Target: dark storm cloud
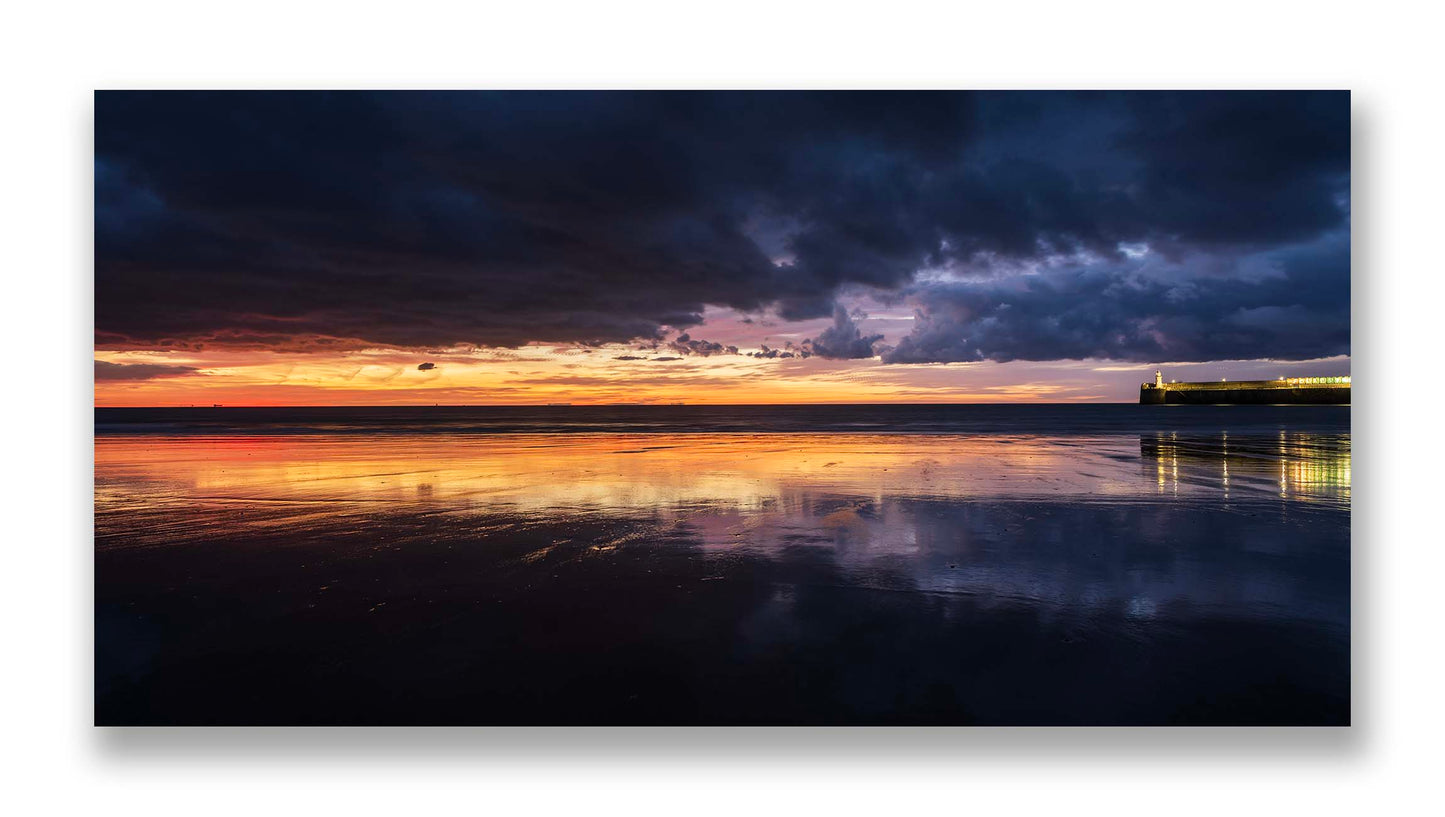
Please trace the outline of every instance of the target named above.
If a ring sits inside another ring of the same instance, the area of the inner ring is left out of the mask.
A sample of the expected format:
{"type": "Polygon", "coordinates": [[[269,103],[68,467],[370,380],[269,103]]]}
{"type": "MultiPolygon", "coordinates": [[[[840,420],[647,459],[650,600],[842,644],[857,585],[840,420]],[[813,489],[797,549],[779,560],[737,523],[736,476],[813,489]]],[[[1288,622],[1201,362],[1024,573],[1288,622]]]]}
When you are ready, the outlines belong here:
{"type": "MultiPolygon", "coordinates": [[[[972,324],[951,319],[959,293],[915,285],[919,271],[960,265],[984,276],[1074,253],[1108,269],[1121,263],[1119,244],[1144,245],[1175,261],[1209,253],[1226,270],[1236,258],[1308,243],[1348,223],[1348,94],[1334,93],[1037,94],[1033,93],[104,93],[96,95],[96,342],[104,347],[338,349],[369,345],[435,348],[458,344],[513,346],[532,341],[587,343],[653,341],[700,324],[707,304],[798,319],[832,316],[843,289],[910,293],[936,322],[909,346],[916,353],[952,347],[941,333],[972,324]]],[[[1096,299],[1116,317],[1139,322],[1132,303],[1068,280],[1049,286],[1096,299]]],[[[1169,323],[1170,343],[1213,355],[1212,336],[1181,321],[1169,323]]],[[[862,357],[864,339],[836,326],[818,338],[830,352],[862,357]]],[[[1229,273],[1196,281],[1203,304],[1227,300],[1229,273]]],[[[1305,309],[1305,303],[1241,303],[1239,309],[1305,309]]]]}
{"type": "Polygon", "coordinates": [[[880,334],[864,336],[854,322],[854,318],[841,306],[837,306],[834,313],[834,325],[826,329],[816,337],[807,341],[806,346],[813,355],[830,359],[853,359],[874,357],[875,353],[875,344],[884,337],[880,334]]]}
{"type": "Polygon", "coordinates": [[[99,381],[133,381],[183,376],[197,371],[194,367],[158,364],[120,364],[97,360],[94,363],[94,380],[99,381]]]}
{"type": "Polygon", "coordinates": [[[1133,361],[1187,361],[1260,358],[1301,359],[1350,354],[1348,239],[1341,237],[1318,245],[1284,252],[1259,260],[1276,274],[1250,280],[1196,276],[1159,277],[1129,265],[1088,267],[1051,274],[988,281],[933,284],[914,293],[920,305],[912,332],[882,356],[886,363],[909,363],[1100,358],[1133,361]]]}

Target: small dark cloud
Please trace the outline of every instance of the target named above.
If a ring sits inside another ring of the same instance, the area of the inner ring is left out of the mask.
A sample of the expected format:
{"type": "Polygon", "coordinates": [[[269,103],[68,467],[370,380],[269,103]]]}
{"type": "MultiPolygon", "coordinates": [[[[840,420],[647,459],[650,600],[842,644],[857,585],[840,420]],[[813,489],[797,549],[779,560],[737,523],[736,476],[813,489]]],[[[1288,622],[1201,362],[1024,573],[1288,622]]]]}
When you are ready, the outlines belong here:
{"type": "Polygon", "coordinates": [[[761,359],[773,359],[806,358],[811,356],[811,351],[807,348],[799,348],[788,342],[783,349],[772,348],[765,344],[761,345],[760,351],[748,353],[748,356],[761,359]]]}
{"type": "Polygon", "coordinates": [[[196,372],[196,368],[187,366],[154,364],[121,364],[104,361],[94,360],[94,380],[99,381],[134,381],[184,376],[196,372]]]}
{"type": "Polygon", "coordinates": [[[695,355],[704,357],[721,354],[734,355],[739,353],[738,347],[693,338],[687,333],[682,333],[675,339],[667,343],[667,348],[684,356],[695,355]]]}
{"type": "Polygon", "coordinates": [[[682,360],[682,357],[674,356],[662,356],[651,359],[655,362],[668,362],[682,360]]]}
{"type": "Polygon", "coordinates": [[[432,370],[436,368],[436,364],[431,362],[424,362],[417,366],[417,369],[421,371],[428,371],[432,370]]]}
{"type": "Polygon", "coordinates": [[[646,360],[647,358],[643,356],[631,355],[620,355],[614,357],[615,360],[628,361],[646,360]]]}

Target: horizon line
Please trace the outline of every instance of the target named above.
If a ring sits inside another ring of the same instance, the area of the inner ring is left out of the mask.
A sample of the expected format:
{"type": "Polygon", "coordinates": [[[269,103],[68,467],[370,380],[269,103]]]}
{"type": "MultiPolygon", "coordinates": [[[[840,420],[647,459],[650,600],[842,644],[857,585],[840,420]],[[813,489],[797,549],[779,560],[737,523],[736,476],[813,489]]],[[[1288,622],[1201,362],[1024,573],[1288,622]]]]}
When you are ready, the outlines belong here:
{"type": "Polygon", "coordinates": [[[899,405],[937,406],[954,405],[1136,405],[1131,401],[1078,400],[1051,401],[997,401],[908,402],[903,401],[841,402],[819,402],[721,403],[666,402],[652,403],[633,402],[615,403],[534,403],[416,404],[407,403],[379,404],[204,404],[122,405],[93,405],[92,409],[192,409],[239,408],[580,408],[625,407],[670,408],[702,407],[850,406],[876,406],[899,405]]]}

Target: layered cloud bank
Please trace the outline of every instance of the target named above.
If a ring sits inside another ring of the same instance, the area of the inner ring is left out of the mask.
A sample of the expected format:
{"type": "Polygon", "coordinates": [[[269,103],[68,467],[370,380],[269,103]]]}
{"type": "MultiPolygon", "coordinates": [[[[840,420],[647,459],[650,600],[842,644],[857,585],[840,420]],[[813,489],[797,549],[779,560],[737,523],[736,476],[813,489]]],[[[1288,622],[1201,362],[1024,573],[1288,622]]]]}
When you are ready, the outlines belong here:
{"type": "Polygon", "coordinates": [[[1245,358],[1310,359],[1349,354],[1349,99],[1346,93],[145,93],[96,95],[96,328],[98,349],[260,349],[289,352],[370,348],[515,347],[530,343],[641,343],[670,356],[881,358],[886,363],[1083,359],[1200,361],[1245,358]],[[716,340],[703,320],[707,307],[725,307],[777,322],[833,320],[789,349],[716,340]],[[863,299],[915,312],[912,328],[893,339],[861,327],[852,309],[863,299]]]}
{"type": "Polygon", "coordinates": [[[100,360],[94,360],[94,380],[99,381],[139,381],[175,377],[192,374],[198,371],[195,367],[176,365],[136,363],[118,363],[100,360]]]}

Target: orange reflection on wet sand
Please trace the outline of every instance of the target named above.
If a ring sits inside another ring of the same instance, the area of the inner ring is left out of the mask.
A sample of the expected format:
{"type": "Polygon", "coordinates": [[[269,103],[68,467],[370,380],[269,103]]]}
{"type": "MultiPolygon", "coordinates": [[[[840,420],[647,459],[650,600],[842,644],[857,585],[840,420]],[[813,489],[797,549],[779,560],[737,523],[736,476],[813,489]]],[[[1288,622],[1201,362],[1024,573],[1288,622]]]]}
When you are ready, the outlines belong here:
{"type": "MultiPolygon", "coordinates": [[[[444,503],[455,506],[506,504],[522,510],[588,507],[633,509],[702,501],[752,505],[777,499],[789,485],[806,484],[818,490],[867,494],[1020,496],[1128,492],[1138,477],[1100,449],[1080,450],[1076,438],[1065,442],[1044,438],[857,435],[651,435],[365,436],[99,438],[96,447],[97,494],[106,501],[141,484],[209,501],[369,501],[444,503]]],[[[1137,449],[1121,440],[1115,452],[1137,456],[1137,449]]]]}
{"type": "Polygon", "coordinates": [[[707,508],[711,512],[790,512],[813,497],[903,498],[1128,500],[1143,497],[1235,498],[1272,495],[1349,505],[1349,441],[1326,444],[1304,435],[1249,441],[1221,437],[988,435],[712,434],[546,435],[102,436],[95,441],[98,534],[112,513],[184,507],[287,506],[278,518],[409,506],[445,512],[567,513],[707,508]]]}
{"type": "MultiPolygon", "coordinates": [[[[652,706],[715,706],[670,721],[790,722],[812,693],[797,699],[799,676],[861,679],[866,701],[912,701],[917,666],[967,694],[958,722],[1166,723],[1203,698],[1280,681],[1301,722],[1338,722],[1348,713],[1349,436],[1345,434],[1191,434],[395,433],[208,435],[101,434],[95,439],[98,638],[99,718],[105,722],[211,722],[220,688],[224,719],[240,722],[373,723],[624,722],[636,700],[652,706]]],[[[1242,716],[1208,710],[1205,722],[1240,722],[1242,716]]]]}

